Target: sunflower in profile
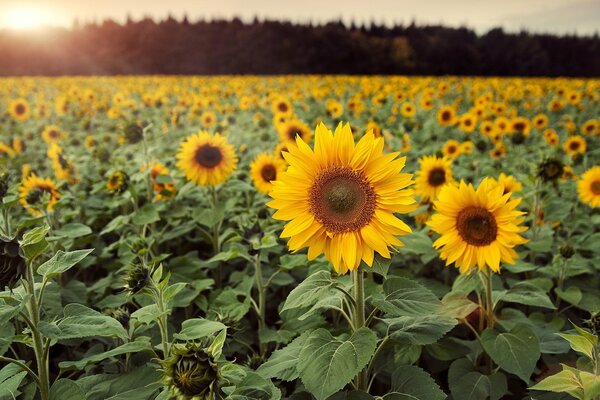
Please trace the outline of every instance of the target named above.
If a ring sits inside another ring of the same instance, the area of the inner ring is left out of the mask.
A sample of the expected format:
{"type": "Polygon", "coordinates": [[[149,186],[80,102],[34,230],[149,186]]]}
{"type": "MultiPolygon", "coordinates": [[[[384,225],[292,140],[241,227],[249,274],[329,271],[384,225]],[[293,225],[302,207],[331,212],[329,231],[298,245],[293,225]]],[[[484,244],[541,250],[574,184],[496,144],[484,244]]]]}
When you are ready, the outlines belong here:
{"type": "Polygon", "coordinates": [[[178,161],[176,165],[183,171],[187,179],[194,182],[199,185],[216,185],[225,181],[231,174],[236,169],[238,160],[233,147],[226,138],[218,134],[212,135],[204,131],[200,131],[199,133],[188,136],[181,144],[179,153],[177,155],[178,161]]]}
{"type": "Polygon", "coordinates": [[[287,161],[285,160],[284,155],[285,152],[289,152],[288,147],[288,146],[292,145],[296,145],[291,141],[288,141],[284,142],[278,143],[274,151],[274,155],[276,159],[281,161],[285,163],[287,166],[287,161]]]}
{"type": "Polygon", "coordinates": [[[503,187],[503,194],[521,192],[523,188],[521,182],[517,181],[512,175],[507,175],[503,173],[500,173],[499,177],[497,182],[503,187]]]}
{"type": "Polygon", "coordinates": [[[600,166],[594,166],[586,171],[581,177],[577,184],[579,199],[593,208],[600,207],[600,166]]]}
{"type": "Polygon", "coordinates": [[[419,161],[420,167],[415,180],[415,190],[422,200],[423,201],[434,200],[442,189],[442,187],[448,184],[454,184],[452,169],[452,160],[446,157],[440,158],[433,156],[424,156],[419,161]]]}
{"type": "Polygon", "coordinates": [[[10,158],[14,157],[16,153],[15,152],[11,147],[5,144],[0,142],[0,157],[5,156],[10,158]]]}
{"type": "Polygon", "coordinates": [[[375,251],[385,258],[390,258],[389,246],[401,246],[402,242],[395,237],[411,232],[410,228],[393,213],[406,213],[415,209],[413,190],[407,188],[412,182],[412,174],[400,173],[405,164],[405,157],[397,158],[399,153],[383,154],[384,138],[376,138],[370,131],[355,144],[349,124],[339,125],[333,134],[322,122],[316,128],[314,151],[300,138],[296,139],[297,146],[290,146],[284,155],[290,166],[273,185],[270,195],[273,199],[267,205],[277,210],[272,218],[288,221],[280,237],[289,238],[289,249],[295,252],[307,246],[310,261],[323,252],[339,273],[357,269],[363,259],[367,265],[372,266],[375,251]]]}
{"type": "Polygon", "coordinates": [[[29,118],[31,112],[31,108],[29,104],[25,99],[20,98],[10,102],[8,109],[8,111],[11,117],[16,120],[22,122],[29,118]]]}
{"type": "Polygon", "coordinates": [[[297,135],[301,137],[304,142],[310,142],[312,135],[312,131],[305,123],[298,119],[294,118],[286,121],[276,126],[277,128],[279,137],[282,142],[290,141],[294,141],[297,135]]]}
{"type": "Polygon", "coordinates": [[[56,143],[60,141],[64,136],[64,134],[58,126],[54,125],[50,125],[46,127],[45,127],[42,133],[42,138],[45,142],[49,144],[52,143],[56,143]]]}
{"type": "Polygon", "coordinates": [[[476,266],[481,270],[487,266],[496,273],[500,273],[500,261],[513,265],[518,256],[513,247],[528,241],[519,234],[528,228],[520,225],[524,222],[523,212],[515,210],[522,199],[511,199],[511,193],[503,194],[503,186],[492,180],[485,178],[477,189],[463,181],[458,186],[448,185],[443,188],[434,204],[436,212],[427,223],[433,230],[441,235],[434,243],[434,247],[440,250],[440,257],[446,261],[446,266],[454,263],[461,273],[470,273],[476,266]]]}
{"type": "Polygon", "coordinates": [[[563,145],[564,151],[570,156],[574,156],[578,154],[582,154],[586,152],[586,140],[581,136],[577,135],[573,135],[568,137],[563,145]]]}
{"type": "Polygon", "coordinates": [[[117,170],[112,173],[109,177],[106,183],[106,187],[108,191],[114,194],[118,194],[122,193],[127,189],[129,180],[128,176],[125,172],[121,170],[117,170]]]}
{"type": "Polygon", "coordinates": [[[271,154],[263,153],[256,157],[250,166],[250,175],[254,185],[260,193],[268,194],[272,188],[272,181],[276,181],[286,169],[286,163],[271,154]]]}
{"type": "Polygon", "coordinates": [[[20,202],[32,215],[42,215],[44,206],[45,206],[47,211],[52,211],[56,202],[60,199],[60,194],[56,185],[50,178],[40,178],[34,173],[32,173],[23,179],[19,191],[20,202]]]}

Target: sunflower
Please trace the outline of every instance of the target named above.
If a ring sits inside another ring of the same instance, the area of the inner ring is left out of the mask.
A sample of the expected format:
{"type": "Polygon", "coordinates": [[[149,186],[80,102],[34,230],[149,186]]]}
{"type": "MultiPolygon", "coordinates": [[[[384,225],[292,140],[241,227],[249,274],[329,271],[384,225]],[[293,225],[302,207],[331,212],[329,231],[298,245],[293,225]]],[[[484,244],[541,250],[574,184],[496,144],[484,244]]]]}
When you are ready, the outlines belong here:
{"type": "Polygon", "coordinates": [[[388,246],[401,246],[402,242],[395,237],[411,232],[410,228],[393,214],[406,213],[415,209],[414,190],[406,189],[412,182],[412,175],[400,172],[405,164],[405,157],[397,158],[399,153],[383,154],[384,139],[375,137],[370,131],[355,144],[349,124],[339,124],[334,134],[322,123],[316,127],[314,151],[300,138],[296,138],[297,146],[291,146],[284,156],[290,165],[278,181],[274,181],[270,195],[273,199],[267,205],[277,210],[272,218],[288,221],[280,237],[289,237],[289,249],[295,252],[307,246],[310,261],[323,252],[339,273],[355,270],[363,259],[367,265],[372,266],[375,251],[385,258],[391,258],[388,246]]]}
{"type": "Polygon", "coordinates": [[[456,114],[453,106],[443,106],[438,109],[437,116],[437,121],[440,126],[450,126],[454,124],[456,119],[456,114]]]}
{"type": "Polygon", "coordinates": [[[338,101],[334,99],[328,99],[326,102],[326,108],[329,115],[333,118],[339,118],[342,114],[344,110],[343,105],[338,101]]]}
{"type": "Polygon", "coordinates": [[[62,139],[64,135],[59,127],[55,125],[50,125],[45,127],[42,133],[42,139],[47,143],[54,143],[58,142],[62,139]]]}
{"type": "Polygon", "coordinates": [[[460,116],[459,121],[458,123],[461,130],[465,132],[473,132],[476,127],[477,121],[477,116],[471,113],[467,113],[460,116]]]}
{"type": "Polygon", "coordinates": [[[525,136],[528,136],[531,128],[530,122],[527,118],[521,117],[515,117],[511,122],[510,129],[511,133],[519,133],[525,136]]]}
{"type": "Polygon", "coordinates": [[[149,165],[150,173],[149,171],[150,178],[154,192],[156,193],[155,200],[161,200],[166,201],[172,199],[176,193],[176,189],[173,183],[169,182],[170,178],[169,176],[170,172],[168,168],[161,163],[156,161],[149,165]]]}
{"type": "Polygon", "coordinates": [[[543,131],[543,135],[548,145],[554,146],[558,145],[559,141],[559,137],[554,128],[548,128],[543,131]]]}
{"type": "Polygon", "coordinates": [[[416,113],[416,108],[413,103],[409,102],[406,102],[401,105],[401,115],[406,118],[412,118],[416,113]]]}
{"type": "Polygon", "coordinates": [[[282,142],[291,141],[295,140],[296,136],[299,135],[305,142],[309,142],[312,136],[312,131],[305,123],[298,119],[291,119],[277,126],[278,134],[282,142]]]}
{"type": "Polygon", "coordinates": [[[521,192],[523,187],[521,183],[514,178],[513,176],[504,174],[505,173],[500,173],[499,177],[497,182],[503,186],[503,194],[510,193],[521,192]]]}
{"type": "Polygon", "coordinates": [[[422,201],[434,200],[436,198],[443,186],[454,183],[452,168],[452,160],[446,157],[440,158],[433,156],[426,156],[419,159],[420,169],[417,173],[415,181],[415,192],[421,197],[422,201]]]}
{"type": "Polygon", "coordinates": [[[518,255],[512,248],[528,241],[518,234],[528,228],[519,225],[524,221],[523,212],[515,210],[522,199],[511,199],[511,193],[503,194],[504,187],[493,180],[485,178],[477,189],[463,181],[458,186],[448,185],[443,188],[434,204],[436,212],[427,223],[433,230],[441,235],[434,243],[434,247],[440,250],[440,257],[446,261],[446,266],[454,263],[461,273],[469,273],[477,266],[481,271],[487,265],[493,272],[500,273],[500,261],[513,264],[518,255]]]}
{"type": "Polygon", "coordinates": [[[217,119],[215,114],[213,112],[209,111],[204,111],[200,118],[202,125],[205,128],[211,128],[215,124],[217,119]]]}
{"type": "Polygon", "coordinates": [[[582,154],[586,152],[586,140],[581,136],[575,135],[567,138],[563,146],[564,151],[570,156],[574,156],[578,154],[582,154]]]}
{"type": "Polygon", "coordinates": [[[187,179],[192,181],[200,185],[215,185],[224,182],[236,168],[238,159],[232,146],[225,137],[218,134],[212,135],[204,131],[200,131],[199,133],[188,136],[185,141],[181,143],[179,152],[176,157],[180,160],[177,163],[177,167],[183,171],[187,179]]]}
{"type": "Polygon", "coordinates": [[[600,207],[600,166],[594,166],[586,171],[581,177],[577,184],[579,199],[593,208],[600,207]]]}
{"type": "Polygon", "coordinates": [[[29,104],[25,99],[20,98],[10,102],[8,109],[8,111],[12,118],[18,121],[22,122],[28,119],[30,114],[30,110],[31,108],[29,104]]]}
{"type": "Polygon", "coordinates": [[[250,174],[254,185],[260,193],[268,194],[272,188],[272,181],[275,181],[285,170],[286,166],[285,162],[277,158],[274,155],[263,153],[256,157],[250,166],[250,174]]]}
{"type": "Polygon", "coordinates": [[[591,119],[587,121],[581,126],[580,130],[582,134],[589,135],[599,135],[600,133],[600,121],[595,119],[591,119]]]}
{"type": "Polygon", "coordinates": [[[91,135],[88,136],[87,135],[84,141],[84,146],[88,149],[92,149],[97,145],[97,141],[95,137],[91,135]]]}
{"type": "Polygon", "coordinates": [[[442,149],[442,153],[447,157],[453,159],[457,157],[460,153],[460,144],[457,140],[450,139],[443,145],[442,149]]]}
{"type": "Polygon", "coordinates": [[[293,142],[289,141],[285,142],[278,143],[274,151],[274,154],[275,158],[283,162],[287,165],[287,161],[285,160],[284,155],[285,152],[289,152],[288,147],[291,145],[295,145],[293,142]]]}
{"type": "Polygon", "coordinates": [[[292,105],[291,104],[286,98],[282,97],[278,97],[272,102],[271,107],[272,111],[274,115],[278,115],[279,114],[289,116],[291,116],[293,113],[292,105]]]}
{"type": "Polygon", "coordinates": [[[52,162],[52,166],[54,170],[56,178],[59,180],[64,180],[70,183],[77,183],[76,172],[75,168],[72,163],[65,158],[63,150],[57,143],[52,143],[47,153],[48,156],[52,162]]]}
{"type": "Polygon", "coordinates": [[[545,128],[548,124],[548,117],[544,114],[539,114],[534,117],[532,121],[533,125],[536,129],[541,130],[545,128]]]}
{"type": "Polygon", "coordinates": [[[60,198],[60,194],[56,185],[50,178],[40,178],[34,173],[32,173],[24,178],[23,178],[21,186],[19,188],[20,196],[20,202],[31,214],[36,215],[42,214],[42,206],[45,205],[47,211],[52,211],[56,202],[60,198]]]}
{"type": "Polygon", "coordinates": [[[123,192],[127,189],[129,180],[128,176],[125,172],[121,170],[117,170],[112,173],[106,183],[106,187],[108,191],[114,194],[119,194],[123,192]]]}
{"type": "Polygon", "coordinates": [[[13,137],[10,143],[13,149],[16,154],[20,154],[24,152],[26,148],[24,141],[21,138],[17,137],[13,137]]]}
{"type": "Polygon", "coordinates": [[[15,156],[15,151],[9,146],[5,144],[0,142],[0,157],[3,156],[9,157],[11,158],[15,156]]]}
{"type": "Polygon", "coordinates": [[[372,121],[368,121],[365,129],[365,133],[371,131],[375,137],[382,137],[383,135],[381,127],[376,121],[370,120],[372,121]]]}

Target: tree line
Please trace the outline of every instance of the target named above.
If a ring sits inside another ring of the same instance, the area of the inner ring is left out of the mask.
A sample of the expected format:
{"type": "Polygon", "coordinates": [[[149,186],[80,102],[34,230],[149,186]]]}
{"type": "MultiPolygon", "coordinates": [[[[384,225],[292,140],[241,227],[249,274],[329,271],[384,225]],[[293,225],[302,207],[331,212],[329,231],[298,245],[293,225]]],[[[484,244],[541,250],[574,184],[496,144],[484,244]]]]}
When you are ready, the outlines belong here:
{"type": "Polygon", "coordinates": [[[597,33],[592,36],[534,34],[526,32],[508,33],[497,27],[480,36],[470,29],[439,26],[400,25],[389,27],[373,23],[361,26],[332,22],[318,25],[264,20],[245,23],[238,19],[190,22],[186,17],[181,21],[170,17],[159,22],[149,18],[120,24],[110,20],[77,26],[70,29],[54,28],[33,34],[0,30],[0,75],[72,75],[157,74],[390,74],[516,76],[600,76],[600,39],[597,33]]]}

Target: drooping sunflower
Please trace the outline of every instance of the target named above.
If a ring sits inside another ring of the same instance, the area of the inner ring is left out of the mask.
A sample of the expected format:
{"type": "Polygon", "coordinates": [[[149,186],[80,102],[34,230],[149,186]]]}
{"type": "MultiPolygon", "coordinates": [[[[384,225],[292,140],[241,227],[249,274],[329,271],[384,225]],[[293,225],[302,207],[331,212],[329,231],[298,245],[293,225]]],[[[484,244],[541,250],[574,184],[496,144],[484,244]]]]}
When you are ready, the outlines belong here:
{"type": "Polygon", "coordinates": [[[121,170],[117,170],[112,173],[106,183],[106,187],[108,191],[114,194],[119,194],[123,192],[127,189],[129,180],[128,176],[125,172],[121,170]]]}
{"type": "Polygon", "coordinates": [[[308,259],[313,259],[323,252],[339,273],[355,270],[363,259],[367,265],[372,266],[375,251],[386,258],[390,258],[389,246],[401,246],[402,242],[395,237],[411,232],[410,228],[393,214],[414,211],[413,190],[407,188],[412,182],[412,174],[400,173],[405,164],[405,157],[397,158],[399,153],[383,154],[384,140],[369,132],[355,144],[349,124],[339,125],[333,134],[322,122],[316,128],[314,151],[300,138],[296,139],[297,146],[290,146],[284,155],[290,166],[273,185],[270,195],[273,199],[267,205],[277,210],[273,218],[288,221],[280,237],[290,238],[288,246],[294,252],[308,246],[308,259]]]}
{"type": "Polygon", "coordinates": [[[305,123],[298,119],[294,118],[286,121],[283,123],[277,126],[278,134],[282,142],[289,141],[294,141],[298,134],[305,142],[310,142],[312,135],[312,131],[305,123]]]}
{"type": "Polygon", "coordinates": [[[32,215],[40,215],[43,211],[43,206],[46,206],[46,211],[52,211],[56,202],[60,199],[60,194],[56,185],[50,178],[40,178],[34,173],[31,174],[23,178],[21,185],[19,188],[20,198],[20,202],[32,215]]]}
{"type": "Polygon", "coordinates": [[[216,185],[225,181],[231,174],[236,169],[238,160],[233,147],[226,138],[218,134],[212,135],[204,131],[200,131],[199,133],[188,136],[181,144],[179,153],[177,155],[178,161],[176,165],[183,171],[187,179],[201,185],[216,185]]]}
{"type": "Polygon", "coordinates": [[[285,171],[286,165],[285,163],[271,154],[263,153],[256,157],[250,166],[250,175],[254,185],[260,193],[268,194],[272,188],[272,181],[277,180],[280,175],[285,171]]]}
{"type": "Polygon", "coordinates": [[[50,125],[46,127],[45,127],[42,133],[42,139],[47,143],[54,143],[58,142],[62,139],[64,135],[59,127],[55,125],[50,125]]]}
{"type": "Polygon", "coordinates": [[[20,98],[10,102],[8,109],[8,111],[11,117],[16,120],[22,122],[28,119],[31,112],[31,108],[28,102],[24,98],[20,98]]]}
{"type": "Polygon", "coordinates": [[[586,139],[581,136],[577,135],[573,135],[568,137],[563,145],[564,151],[570,156],[574,156],[578,154],[582,154],[586,152],[586,139]]]}
{"type": "Polygon", "coordinates": [[[433,155],[422,157],[419,161],[420,167],[415,180],[415,190],[422,200],[425,201],[434,200],[445,185],[454,183],[452,168],[452,160],[446,157],[440,158],[433,155]]]}
{"type": "Polygon", "coordinates": [[[19,137],[13,137],[11,143],[10,143],[15,153],[20,154],[24,152],[26,148],[26,146],[23,140],[19,137]]]}
{"type": "Polygon", "coordinates": [[[528,229],[520,224],[524,221],[524,213],[516,209],[522,199],[511,199],[511,193],[503,194],[503,186],[492,180],[485,178],[477,189],[463,181],[458,186],[448,185],[443,188],[434,204],[436,212],[427,223],[433,230],[441,235],[434,243],[434,247],[440,251],[440,257],[446,261],[446,266],[454,263],[461,273],[470,273],[476,266],[481,270],[487,266],[496,273],[500,273],[500,261],[512,264],[518,256],[513,247],[528,241],[518,234],[528,229]]]}
{"type": "Polygon", "coordinates": [[[600,207],[600,166],[594,166],[586,171],[581,177],[577,184],[579,199],[593,208],[600,207]]]}

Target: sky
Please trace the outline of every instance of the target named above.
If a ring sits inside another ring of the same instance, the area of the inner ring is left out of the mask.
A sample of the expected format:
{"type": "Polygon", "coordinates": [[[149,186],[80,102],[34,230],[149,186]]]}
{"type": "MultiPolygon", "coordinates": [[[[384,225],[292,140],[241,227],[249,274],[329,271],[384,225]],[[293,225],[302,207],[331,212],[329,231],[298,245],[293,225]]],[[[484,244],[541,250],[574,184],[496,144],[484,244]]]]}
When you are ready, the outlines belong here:
{"type": "Polygon", "coordinates": [[[163,19],[170,13],[176,18],[182,18],[186,13],[190,20],[239,17],[243,20],[250,21],[256,16],[260,18],[289,20],[299,22],[323,22],[340,19],[345,22],[368,23],[372,21],[389,25],[396,23],[439,24],[450,26],[467,26],[481,34],[495,27],[501,27],[508,31],[517,31],[524,29],[535,32],[585,35],[600,32],[600,0],[367,0],[303,0],[299,1],[279,0],[0,0],[0,28],[30,29],[45,25],[70,27],[76,18],[81,22],[100,21],[109,18],[123,23],[128,14],[135,20],[148,16],[157,19],[163,19]]]}

